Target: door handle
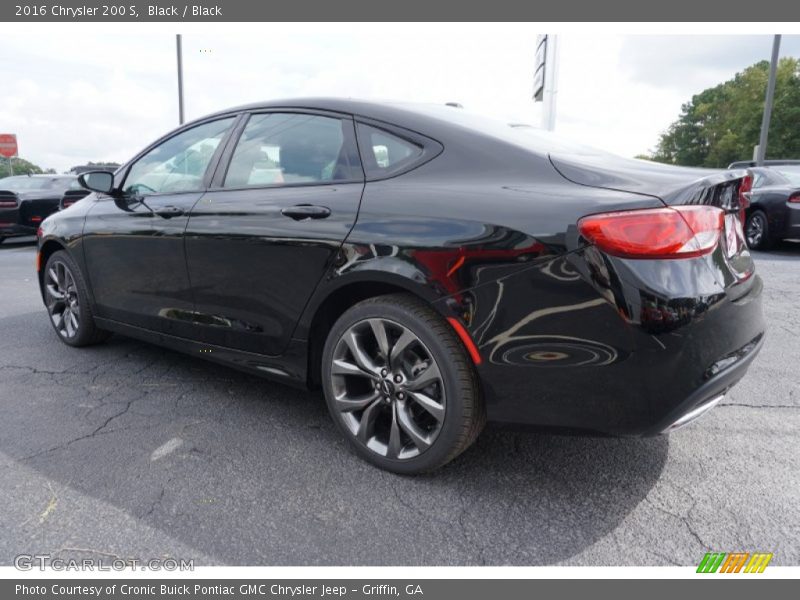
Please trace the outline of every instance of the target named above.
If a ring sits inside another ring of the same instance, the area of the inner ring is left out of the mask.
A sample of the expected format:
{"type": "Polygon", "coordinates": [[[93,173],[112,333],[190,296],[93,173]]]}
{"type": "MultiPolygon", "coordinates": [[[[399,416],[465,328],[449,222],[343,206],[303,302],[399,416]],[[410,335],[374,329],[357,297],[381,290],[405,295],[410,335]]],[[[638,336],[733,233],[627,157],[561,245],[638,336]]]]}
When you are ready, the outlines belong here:
{"type": "Polygon", "coordinates": [[[303,204],[302,204],[282,209],[281,214],[295,220],[314,219],[321,219],[329,217],[331,213],[329,208],[322,206],[303,204]]]}
{"type": "Polygon", "coordinates": [[[154,210],[157,215],[167,219],[174,217],[182,216],[184,214],[184,210],[182,208],[174,206],[165,206],[154,210]]]}

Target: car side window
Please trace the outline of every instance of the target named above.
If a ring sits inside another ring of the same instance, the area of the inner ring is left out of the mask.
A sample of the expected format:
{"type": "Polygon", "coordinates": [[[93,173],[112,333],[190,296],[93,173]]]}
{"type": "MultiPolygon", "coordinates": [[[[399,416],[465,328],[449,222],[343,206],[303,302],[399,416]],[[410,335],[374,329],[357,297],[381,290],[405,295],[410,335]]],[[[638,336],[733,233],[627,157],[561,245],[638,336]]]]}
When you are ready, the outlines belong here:
{"type": "Polygon", "coordinates": [[[277,113],[253,114],[241,134],[231,158],[223,184],[225,188],[259,187],[264,186],[345,181],[364,178],[357,160],[350,148],[355,146],[353,140],[353,125],[351,120],[311,114],[277,113]]]}
{"type": "Polygon", "coordinates": [[[203,190],[204,175],[218,146],[225,136],[235,118],[231,117],[205,123],[182,132],[170,138],[152,149],[134,163],[129,170],[123,185],[123,192],[130,195],[143,196],[162,193],[177,193],[203,190]]]}
{"type": "Polygon", "coordinates": [[[367,176],[376,177],[386,176],[410,166],[422,156],[423,148],[417,144],[402,138],[379,128],[361,123],[357,125],[359,139],[362,150],[362,158],[367,176]]]}
{"type": "Polygon", "coordinates": [[[752,185],[753,189],[761,187],[766,184],[765,178],[762,173],[757,173],[754,178],[754,180],[752,185]]]}

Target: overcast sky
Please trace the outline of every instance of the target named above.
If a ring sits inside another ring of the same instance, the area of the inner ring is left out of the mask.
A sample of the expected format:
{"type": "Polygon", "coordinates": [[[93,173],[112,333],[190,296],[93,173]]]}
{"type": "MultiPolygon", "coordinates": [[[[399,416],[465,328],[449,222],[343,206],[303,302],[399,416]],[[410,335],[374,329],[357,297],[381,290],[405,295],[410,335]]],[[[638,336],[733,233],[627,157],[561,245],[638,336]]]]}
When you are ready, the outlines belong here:
{"type": "MultiPolygon", "coordinates": [[[[222,24],[184,34],[184,59],[187,120],[237,104],[266,99],[325,95],[443,103],[454,100],[475,111],[509,120],[538,124],[540,107],[531,101],[535,39],[541,28],[535,24],[429,25],[355,25],[260,24],[256,26],[222,24]]],[[[0,100],[0,133],[17,133],[22,157],[61,171],[90,160],[124,161],[145,145],[178,124],[174,35],[142,25],[117,32],[104,25],[77,35],[67,27],[9,32],[0,37],[2,96],[0,100]]],[[[649,150],[693,94],[725,80],[751,63],[769,58],[772,36],[675,36],[589,35],[561,34],[557,130],[570,137],[629,157],[649,150]]],[[[800,56],[800,35],[783,37],[782,55],[800,56]]]]}

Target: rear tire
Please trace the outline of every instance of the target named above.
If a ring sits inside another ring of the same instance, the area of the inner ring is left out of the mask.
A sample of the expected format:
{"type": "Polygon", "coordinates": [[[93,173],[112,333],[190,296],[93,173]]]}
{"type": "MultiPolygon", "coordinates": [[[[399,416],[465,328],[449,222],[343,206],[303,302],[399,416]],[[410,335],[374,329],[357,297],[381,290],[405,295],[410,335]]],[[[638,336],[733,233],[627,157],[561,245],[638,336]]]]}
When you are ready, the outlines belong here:
{"type": "Polygon", "coordinates": [[[766,213],[761,210],[757,209],[751,212],[747,217],[745,225],[745,237],[749,248],[757,250],[766,250],[770,248],[774,245],[774,241],[770,236],[768,219],[766,213]]]}
{"type": "Polygon", "coordinates": [[[368,299],[353,306],[336,321],[326,340],[322,361],[322,383],[327,404],[334,421],[359,455],[378,467],[399,474],[414,474],[434,470],[453,460],[473,443],[484,426],[486,418],[483,400],[472,363],[459,338],[443,318],[426,304],[410,295],[396,294],[368,299]]]}
{"type": "Polygon", "coordinates": [[[91,345],[105,341],[112,334],[97,327],[93,315],[87,289],[79,268],[67,252],[62,250],[52,254],[47,261],[43,275],[45,304],[52,324],[60,340],[70,346],[79,347],[91,345]]]}

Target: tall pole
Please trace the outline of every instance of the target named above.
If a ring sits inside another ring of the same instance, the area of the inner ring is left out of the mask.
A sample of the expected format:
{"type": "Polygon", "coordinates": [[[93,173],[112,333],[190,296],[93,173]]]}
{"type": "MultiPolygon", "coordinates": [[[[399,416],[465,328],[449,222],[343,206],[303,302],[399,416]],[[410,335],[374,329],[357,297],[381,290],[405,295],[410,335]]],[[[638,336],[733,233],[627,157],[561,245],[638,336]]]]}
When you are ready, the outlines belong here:
{"type": "Polygon", "coordinates": [[[765,160],[768,137],[768,133],[773,105],[776,77],[777,66],[779,54],[781,35],[775,35],[774,37],[768,82],[759,141],[756,160],[757,166],[762,166],[765,160]]]}
{"type": "Polygon", "coordinates": [[[559,64],[558,47],[558,35],[548,35],[547,40],[547,46],[545,60],[544,84],[542,114],[542,128],[552,132],[555,128],[556,116],[556,104],[558,89],[558,68],[559,64]]]}
{"type": "Polygon", "coordinates": [[[182,51],[182,38],[181,34],[177,34],[176,37],[177,65],[178,89],[179,113],[179,124],[184,124],[184,105],[183,82],[182,51]]]}
{"type": "Polygon", "coordinates": [[[13,166],[13,157],[8,157],[9,168],[10,172],[10,176],[12,176],[14,175],[13,166]]]}

